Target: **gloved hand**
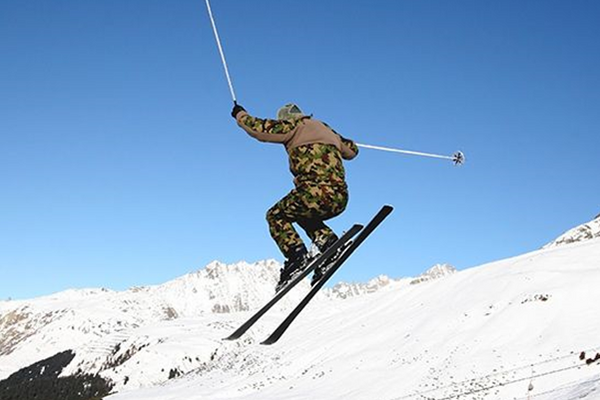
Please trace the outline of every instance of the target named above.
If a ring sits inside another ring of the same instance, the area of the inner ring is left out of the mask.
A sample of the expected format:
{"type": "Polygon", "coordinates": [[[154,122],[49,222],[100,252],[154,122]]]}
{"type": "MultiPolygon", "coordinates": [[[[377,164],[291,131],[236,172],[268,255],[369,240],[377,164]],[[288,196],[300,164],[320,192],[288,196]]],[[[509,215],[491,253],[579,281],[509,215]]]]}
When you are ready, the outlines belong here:
{"type": "Polygon", "coordinates": [[[231,114],[234,119],[236,119],[238,113],[242,111],[246,111],[242,106],[236,103],[235,104],[232,110],[231,114]]]}

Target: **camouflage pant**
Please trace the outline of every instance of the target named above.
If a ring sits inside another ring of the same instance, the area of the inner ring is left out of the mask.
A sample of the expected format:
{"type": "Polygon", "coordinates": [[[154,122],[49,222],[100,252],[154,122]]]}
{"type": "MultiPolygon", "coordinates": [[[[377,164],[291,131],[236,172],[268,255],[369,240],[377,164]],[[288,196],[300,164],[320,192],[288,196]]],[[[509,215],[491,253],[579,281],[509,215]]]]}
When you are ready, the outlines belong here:
{"type": "Polygon", "coordinates": [[[324,243],[334,232],[323,222],[340,214],[345,210],[348,200],[348,192],[345,184],[333,186],[327,183],[317,183],[315,184],[302,184],[297,187],[272,207],[267,213],[267,219],[271,235],[286,258],[291,254],[293,249],[303,244],[302,240],[292,224],[297,223],[302,227],[312,241],[318,245],[324,243]]]}

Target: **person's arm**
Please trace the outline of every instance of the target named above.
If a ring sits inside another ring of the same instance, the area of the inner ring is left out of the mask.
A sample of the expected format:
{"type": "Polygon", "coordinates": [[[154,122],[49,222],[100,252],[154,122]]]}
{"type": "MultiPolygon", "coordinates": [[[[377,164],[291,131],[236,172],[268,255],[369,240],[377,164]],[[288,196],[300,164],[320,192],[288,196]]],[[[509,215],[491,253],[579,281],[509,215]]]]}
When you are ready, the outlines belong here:
{"type": "Polygon", "coordinates": [[[290,134],[296,127],[297,123],[292,121],[284,120],[262,119],[249,115],[244,108],[238,105],[239,109],[234,108],[232,115],[236,120],[239,126],[247,132],[251,136],[262,142],[266,142],[285,143],[289,138],[290,134]]]}
{"type": "Polygon", "coordinates": [[[340,135],[339,135],[341,139],[342,142],[341,151],[343,159],[350,160],[354,159],[358,154],[359,153],[359,149],[355,142],[340,135]]]}

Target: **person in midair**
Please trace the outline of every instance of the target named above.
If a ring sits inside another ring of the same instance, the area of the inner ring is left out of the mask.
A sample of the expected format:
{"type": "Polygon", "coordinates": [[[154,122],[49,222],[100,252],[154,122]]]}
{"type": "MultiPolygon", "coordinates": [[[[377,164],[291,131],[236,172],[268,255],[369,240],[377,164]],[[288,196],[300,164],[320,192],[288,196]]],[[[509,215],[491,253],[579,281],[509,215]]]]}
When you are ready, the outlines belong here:
{"type": "MultiPolygon", "coordinates": [[[[279,143],[284,145],[288,154],[290,170],[294,177],[294,188],[272,207],[268,210],[266,217],[271,235],[286,259],[280,275],[277,291],[304,269],[309,260],[308,250],[292,224],[297,223],[322,253],[337,240],[338,236],[323,222],[342,213],[346,208],[349,196],[343,160],[351,160],[357,156],[358,148],[354,142],[343,137],[325,123],[304,114],[296,104],[286,104],[277,111],[277,119],[262,119],[249,115],[244,108],[236,103],[231,113],[240,127],[253,137],[262,142],[279,143]]],[[[311,283],[315,284],[324,273],[323,267],[315,270],[311,283]]]]}

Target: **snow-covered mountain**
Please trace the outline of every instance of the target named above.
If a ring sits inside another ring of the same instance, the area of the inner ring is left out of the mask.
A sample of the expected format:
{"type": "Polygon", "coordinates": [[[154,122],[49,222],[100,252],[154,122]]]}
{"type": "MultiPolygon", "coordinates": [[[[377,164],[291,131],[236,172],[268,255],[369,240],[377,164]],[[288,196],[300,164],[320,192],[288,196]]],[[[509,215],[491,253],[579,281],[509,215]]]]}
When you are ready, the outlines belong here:
{"type": "Polygon", "coordinates": [[[456,268],[448,264],[437,264],[432,267],[416,278],[410,281],[411,284],[417,284],[434,280],[442,278],[453,274],[457,272],[456,268]]]}
{"type": "MultiPolygon", "coordinates": [[[[100,289],[70,290],[28,301],[0,301],[0,379],[17,369],[65,350],[83,347],[84,352],[79,352],[73,365],[84,366],[86,371],[97,372],[103,368],[107,354],[113,351],[115,346],[126,341],[134,331],[149,324],[185,318],[246,311],[259,307],[272,296],[280,266],[274,259],[251,264],[243,262],[231,265],[215,262],[198,271],[158,286],[138,287],[122,292],[100,289]],[[98,357],[88,356],[98,353],[98,357]]],[[[286,307],[298,301],[298,293],[292,295],[282,301],[281,307],[286,307]]],[[[309,285],[304,281],[300,286],[306,289],[309,285]]]]}
{"type": "Polygon", "coordinates": [[[351,283],[341,282],[330,288],[323,289],[323,295],[330,298],[345,299],[353,297],[361,296],[375,292],[386,287],[397,280],[392,279],[385,275],[381,275],[372,279],[366,283],[351,283]]]}
{"type": "MultiPolygon", "coordinates": [[[[121,370],[126,361],[143,348],[162,345],[164,338],[154,336],[155,330],[148,334],[140,334],[148,327],[168,326],[169,320],[179,327],[184,320],[198,318],[210,320],[208,326],[222,326],[219,316],[245,312],[259,308],[272,297],[281,265],[272,259],[251,264],[244,262],[228,265],[215,261],[200,270],[157,286],[135,287],[123,292],[101,289],[70,290],[27,301],[0,301],[0,381],[19,369],[61,352],[75,350],[75,358],[62,373],[68,375],[80,371],[90,374],[100,373],[112,378],[112,372],[121,370]]],[[[160,383],[172,375],[187,372],[201,365],[215,348],[210,344],[207,351],[188,361],[189,355],[186,350],[166,361],[156,377],[141,376],[135,367],[128,374],[127,384],[141,386],[160,383]]],[[[281,312],[295,305],[310,286],[306,279],[275,307],[281,312]]],[[[374,279],[371,284],[341,284],[348,292],[357,293],[373,292],[379,287],[374,279]]],[[[323,293],[322,298],[344,298],[343,294],[338,287],[323,293]]],[[[193,342],[194,348],[205,348],[205,343],[193,342]]],[[[381,282],[390,279],[381,276],[381,282]]],[[[234,328],[230,322],[227,327],[234,328]]]]}
{"type": "MultiPolygon", "coordinates": [[[[432,399],[532,399],[541,400],[600,399],[600,290],[600,239],[592,238],[565,246],[552,246],[517,257],[461,271],[447,265],[436,265],[417,278],[391,279],[382,275],[364,284],[339,284],[320,293],[276,346],[258,345],[307,291],[309,282],[304,282],[237,342],[222,341],[272,295],[280,264],[274,261],[228,265],[214,262],[203,269],[161,285],[116,292],[104,289],[74,290],[27,301],[0,301],[0,380],[25,367],[20,373],[28,379],[55,374],[65,377],[85,375],[89,382],[100,379],[111,384],[114,394],[109,400],[230,399],[432,399]]],[[[0,381],[0,399],[8,384],[0,381]]],[[[11,382],[18,382],[18,374],[13,374],[11,382]]]]}
{"type": "Polygon", "coordinates": [[[600,213],[594,220],[569,230],[551,242],[544,246],[544,248],[550,248],[584,241],[600,237],[600,213]]]}

